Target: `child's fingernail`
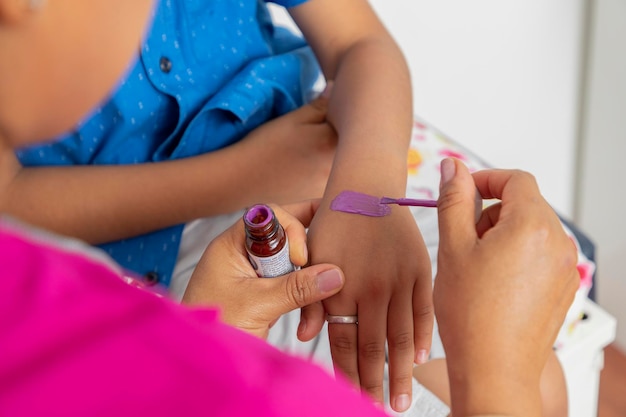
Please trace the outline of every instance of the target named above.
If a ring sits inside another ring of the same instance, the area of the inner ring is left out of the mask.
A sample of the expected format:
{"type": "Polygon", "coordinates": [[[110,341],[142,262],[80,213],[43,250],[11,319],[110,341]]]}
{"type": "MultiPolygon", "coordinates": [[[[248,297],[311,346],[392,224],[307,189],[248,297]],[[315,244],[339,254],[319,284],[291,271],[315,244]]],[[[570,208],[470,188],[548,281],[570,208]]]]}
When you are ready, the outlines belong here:
{"type": "Polygon", "coordinates": [[[411,399],[409,395],[407,394],[401,394],[396,397],[393,409],[398,412],[402,412],[406,411],[409,407],[411,403],[411,399]]]}
{"type": "Polygon", "coordinates": [[[301,317],[299,325],[297,330],[297,334],[300,335],[304,333],[307,325],[306,320],[304,317],[301,317]]]}
{"type": "Polygon", "coordinates": [[[422,364],[426,362],[427,362],[428,358],[429,355],[427,350],[423,349],[422,349],[418,351],[416,355],[416,363],[418,364],[422,364]]]}

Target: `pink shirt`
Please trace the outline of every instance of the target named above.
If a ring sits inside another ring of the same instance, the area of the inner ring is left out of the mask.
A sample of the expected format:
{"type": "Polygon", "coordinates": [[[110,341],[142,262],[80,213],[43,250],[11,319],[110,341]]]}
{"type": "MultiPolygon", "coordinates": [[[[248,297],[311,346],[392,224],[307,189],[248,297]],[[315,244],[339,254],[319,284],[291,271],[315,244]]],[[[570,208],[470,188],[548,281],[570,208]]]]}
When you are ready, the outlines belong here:
{"type": "Polygon", "coordinates": [[[283,354],[263,341],[221,323],[215,310],[187,308],[138,288],[131,287],[120,279],[120,270],[106,259],[74,241],[62,241],[40,232],[27,235],[22,226],[0,219],[0,262],[2,285],[0,292],[0,415],[13,416],[201,416],[385,416],[342,381],[336,381],[324,371],[300,359],[283,354]]]}

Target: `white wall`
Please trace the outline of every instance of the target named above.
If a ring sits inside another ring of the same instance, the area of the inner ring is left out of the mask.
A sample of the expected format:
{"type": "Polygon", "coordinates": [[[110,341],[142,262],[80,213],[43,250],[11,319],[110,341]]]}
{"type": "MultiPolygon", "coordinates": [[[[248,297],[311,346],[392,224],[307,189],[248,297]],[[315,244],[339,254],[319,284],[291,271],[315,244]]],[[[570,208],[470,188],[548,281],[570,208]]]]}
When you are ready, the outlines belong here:
{"type": "Polygon", "coordinates": [[[626,3],[622,0],[598,0],[593,2],[588,75],[585,98],[583,133],[583,143],[581,149],[581,170],[580,197],[578,207],[578,223],[597,243],[598,278],[597,293],[599,303],[617,318],[617,342],[626,352],[626,233],[626,198],[624,181],[626,174],[624,169],[626,156],[626,3]]]}
{"type": "MultiPolygon", "coordinates": [[[[428,121],[440,130],[465,145],[494,166],[525,169],[535,174],[545,196],[562,215],[572,219],[574,194],[574,169],[578,122],[582,25],[584,0],[369,0],[372,5],[404,51],[412,71],[415,113],[428,121]]],[[[290,25],[289,18],[279,11],[276,15],[278,21],[290,25]]]]}
{"type": "Polygon", "coordinates": [[[576,149],[579,97],[583,0],[410,0],[369,0],[403,49],[408,59],[413,78],[415,112],[445,133],[465,145],[491,164],[500,167],[525,169],[535,174],[545,196],[561,214],[571,218],[573,214],[575,153],[576,149]]]}

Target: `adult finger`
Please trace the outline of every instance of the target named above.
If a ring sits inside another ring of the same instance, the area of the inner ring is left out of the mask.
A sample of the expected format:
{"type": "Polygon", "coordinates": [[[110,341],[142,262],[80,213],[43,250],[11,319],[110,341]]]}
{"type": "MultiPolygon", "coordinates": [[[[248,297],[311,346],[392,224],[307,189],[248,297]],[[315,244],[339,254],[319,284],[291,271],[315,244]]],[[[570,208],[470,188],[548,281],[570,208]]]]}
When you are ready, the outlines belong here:
{"type": "Polygon", "coordinates": [[[294,271],[284,276],[268,279],[269,283],[265,285],[259,293],[259,302],[263,304],[268,317],[278,317],[293,310],[322,300],[340,291],[345,282],[344,274],[339,268],[329,264],[319,264],[309,267],[294,271]]]}
{"type": "Polygon", "coordinates": [[[495,198],[509,202],[528,202],[533,196],[541,197],[535,177],[529,173],[519,170],[502,170],[494,169],[474,172],[472,176],[475,182],[476,187],[484,199],[490,199],[495,198]]]}
{"type": "Polygon", "coordinates": [[[502,206],[499,202],[491,205],[482,211],[481,215],[476,225],[476,229],[478,237],[482,237],[485,232],[491,228],[498,222],[502,206]]]}
{"type": "Polygon", "coordinates": [[[477,188],[483,197],[489,199],[495,198],[500,199],[499,203],[488,208],[483,213],[478,230],[480,237],[491,226],[497,223],[505,224],[512,222],[515,227],[529,226],[534,221],[540,219],[540,223],[550,219],[555,226],[558,221],[556,214],[542,196],[534,176],[524,171],[518,170],[485,170],[472,173],[477,188]]]}
{"type": "Polygon", "coordinates": [[[440,238],[440,244],[443,248],[464,247],[468,243],[476,239],[475,223],[476,201],[476,189],[474,181],[467,168],[458,160],[451,158],[447,158],[441,161],[441,174],[440,193],[437,206],[438,211],[440,238]]]}
{"type": "Polygon", "coordinates": [[[291,262],[298,266],[303,266],[307,264],[308,260],[308,252],[306,242],[307,238],[305,226],[309,224],[320,202],[312,200],[286,205],[283,209],[279,206],[271,205],[280,223],[284,229],[289,242],[289,253],[291,262]]]}
{"type": "MultiPolygon", "coordinates": [[[[317,199],[313,199],[287,204],[282,205],[279,209],[280,213],[286,212],[290,215],[294,217],[307,228],[310,224],[321,203],[321,199],[317,199]]],[[[281,219],[279,215],[279,220],[281,219]]]]}

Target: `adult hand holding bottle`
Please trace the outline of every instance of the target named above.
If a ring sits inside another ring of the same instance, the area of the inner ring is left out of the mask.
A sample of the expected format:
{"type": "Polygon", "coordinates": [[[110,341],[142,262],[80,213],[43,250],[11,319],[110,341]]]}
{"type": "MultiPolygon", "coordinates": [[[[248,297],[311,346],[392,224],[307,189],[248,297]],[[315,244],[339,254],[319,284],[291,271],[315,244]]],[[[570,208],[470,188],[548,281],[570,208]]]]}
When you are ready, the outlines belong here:
{"type": "MultiPolygon", "coordinates": [[[[339,292],[345,282],[343,272],[333,264],[318,264],[294,271],[282,276],[271,278],[259,278],[249,261],[245,246],[245,236],[243,221],[239,221],[211,243],[206,249],[191,278],[183,298],[183,303],[195,305],[208,305],[221,307],[221,319],[227,323],[263,338],[267,338],[270,327],[282,315],[297,308],[309,306],[304,312],[298,334],[301,339],[308,340],[318,334],[324,324],[324,309],[319,301],[339,292]]],[[[305,228],[309,223],[319,204],[318,200],[314,200],[282,207],[271,205],[272,209],[282,225],[289,240],[289,253],[292,263],[297,266],[304,266],[307,261],[306,235],[305,228]]]]}

